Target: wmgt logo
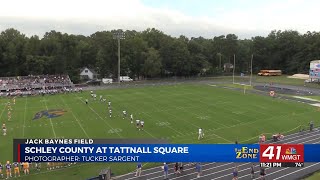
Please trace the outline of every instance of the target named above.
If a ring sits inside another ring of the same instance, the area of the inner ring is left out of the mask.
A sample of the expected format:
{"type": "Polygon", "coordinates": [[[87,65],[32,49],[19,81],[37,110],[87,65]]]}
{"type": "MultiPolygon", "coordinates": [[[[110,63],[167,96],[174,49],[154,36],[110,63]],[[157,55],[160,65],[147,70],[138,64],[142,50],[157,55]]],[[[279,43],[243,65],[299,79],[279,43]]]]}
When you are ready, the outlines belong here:
{"type": "Polygon", "coordinates": [[[37,120],[43,118],[41,117],[46,116],[48,118],[54,118],[64,115],[65,111],[66,112],[68,111],[61,109],[53,109],[49,110],[44,110],[36,113],[34,116],[33,120],[37,120]]]}
{"type": "Polygon", "coordinates": [[[287,151],[285,153],[289,155],[293,155],[298,153],[297,152],[295,148],[291,147],[285,150],[287,151]]]}

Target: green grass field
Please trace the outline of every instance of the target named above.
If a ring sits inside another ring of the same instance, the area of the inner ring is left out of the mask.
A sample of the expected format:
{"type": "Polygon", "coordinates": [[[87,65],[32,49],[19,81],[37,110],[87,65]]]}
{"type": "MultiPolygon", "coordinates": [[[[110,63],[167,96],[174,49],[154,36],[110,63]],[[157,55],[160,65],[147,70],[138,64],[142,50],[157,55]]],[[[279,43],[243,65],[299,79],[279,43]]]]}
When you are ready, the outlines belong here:
{"type": "MultiPolygon", "coordinates": [[[[95,92],[98,96],[102,95],[112,102],[113,117],[109,118],[107,112],[107,104],[91,100],[88,92],[73,94],[55,95],[40,97],[29,97],[17,98],[16,103],[13,107],[12,116],[12,121],[7,122],[7,110],[5,106],[8,99],[4,98],[0,100],[1,109],[0,119],[7,124],[8,136],[0,136],[0,160],[3,164],[7,160],[12,161],[12,138],[164,138],[173,143],[233,143],[237,138],[239,142],[248,143],[257,142],[257,136],[262,133],[269,135],[273,133],[290,133],[296,130],[302,124],[306,124],[314,117],[318,116],[317,108],[297,103],[275,99],[269,97],[228,90],[203,84],[186,84],[184,85],[157,86],[138,88],[104,90],[95,92]],[[126,110],[135,116],[133,117],[145,120],[145,131],[139,131],[131,124],[129,119],[122,120],[122,110],[126,110]],[[43,117],[37,120],[32,119],[38,111],[60,109],[67,111],[62,116],[50,119],[43,117]],[[199,127],[204,128],[205,139],[197,141],[197,132],[199,127]],[[90,100],[89,105],[84,104],[86,97],[90,100]]],[[[113,164],[99,163],[92,163],[84,164],[78,163],[67,168],[47,171],[44,164],[40,173],[32,171],[30,175],[21,177],[28,180],[47,179],[84,179],[98,175],[100,170],[107,167],[111,167],[112,171],[117,175],[135,170],[135,164],[129,163],[117,163],[113,164]]],[[[148,167],[156,165],[151,163],[146,165],[148,167]]]]}
{"type": "Polygon", "coordinates": [[[320,172],[317,172],[313,174],[309,177],[305,178],[305,180],[319,180],[320,178],[320,172]]]}

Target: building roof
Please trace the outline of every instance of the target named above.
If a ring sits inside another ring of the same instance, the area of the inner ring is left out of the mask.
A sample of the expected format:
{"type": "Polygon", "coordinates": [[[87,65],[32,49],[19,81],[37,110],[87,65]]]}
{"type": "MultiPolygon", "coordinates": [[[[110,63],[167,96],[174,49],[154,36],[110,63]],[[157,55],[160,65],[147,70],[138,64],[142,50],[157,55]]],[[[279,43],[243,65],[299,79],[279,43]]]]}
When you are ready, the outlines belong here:
{"type": "Polygon", "coordinates": [[[93,74],[97,75],[98,73],[94,70],[90,68],[85,67],[83,68],[82,68],[80,72],[85,71],[83,70],[87,69],[93,73],[93,74]]]}
{"type": "Polygon", "coordinates": [[[312,60],[314,61],[310,61],[310,63],[320,63],[320,60],[312,60]]]}

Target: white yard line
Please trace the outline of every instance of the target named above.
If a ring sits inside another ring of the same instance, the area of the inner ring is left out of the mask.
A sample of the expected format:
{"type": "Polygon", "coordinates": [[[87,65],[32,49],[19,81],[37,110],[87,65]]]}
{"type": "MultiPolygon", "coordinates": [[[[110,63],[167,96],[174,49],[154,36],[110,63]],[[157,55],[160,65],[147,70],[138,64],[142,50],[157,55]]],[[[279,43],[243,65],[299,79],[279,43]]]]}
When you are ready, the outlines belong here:
{"type": "Polygon", "coordinates": [[[156,137],[149,132],[147,130],[143,129],[143,132],[145,132],[151,136],[152,137],[156,139],[158,137],[156,137]]]}
{"type": "MultiPolygon", "coordinates": [[[[105,119],[100,116],[93,108],[92,109],[88,103],[87,107],[88,106],[90,110],[96,114],[104,123],[112,129],[115,129],[106,121],[105,120],[105,119]]],[[[118,132],[114,132],[121,138],[124,138],[120,135],[122,134],[119,134],[118,132]]],[[[79,98],[80,101],[83,102],[83,103],[85,106],[85,102],[83,100],[79,98]]],[[[76,95],[77,97],[79,96],[77,95],[76,95]]]]}
{"type": "MultiPolygon", "coordinates": [[[[181,135],[185,135],[184,134],[170,126],[171,125],[167,125],[165,126],[171,129],[181,135]]],[[[140,112],[148,116],[152,119],[153,117],[148,113],[150,112],[140,112]]],[[[154,108],[159,110],[161,108],[154,108]]],[[[157,120],[155,121],[162,122],[158,120],[157,120]]]]}
{"type": "MultiPolygon", "coordinates": [[[[54,129],[54,124],[53,126],[52,120],[53,119],[49,118],[52,129],[52,130],[54,134],[54,138],[57,138],[56,133],[54,129]]],[[[44,102],[47,110],[49,110],[47,105],[46,100],[47,99],[43,98],[45,101],[44,102]]]]}
{"type": "Polygon", "coordinates": [[[313,104],[309,104],[316,107],[320,107],[320,103],[317,103],[313,104]]]}
{"type": "MultiPolygon", "coordinates": [[[[215,129],[214,129],[211,131],[206,131],[207,133],[206,137],[216,136],[216,137],[218,136],[214,133],[212,132],[219,130],[231,128],[244,125],[247,125],[261,121],[261,119],[258,119],[254,121],[251,121],[243,123],[236,124],[232,126],[228,127],[223,127],[215,129]]],[[[173,138],[174,139],[178,138],[181,139],[181,137],[186,137],[191,135],[193,134],[186,134],[188,135],[184,135],[179,137],[173,138]]],[[[287,115],[278,116],[277,118],[291,116],[291,114],[285,114],[287,115]]],[[[295,115],[301,115],[309,113],[310,112],[306,112],[297,114],[295,115]]],[[[191,137],[190,138],[186,138],[182,140],[186,140],[195,139],[191,137]]],[[[268,120],[276,118],[277,117],[273,117],[269,118],[263,120],[268,120]]],[[[211,138],[209,139],[205,139],[204,141],[215,139],[216,138],[211,138]]],[[[241,141],[244,142],[249,141],[247,140],[245,141],[241,141]]],[[[250,138],[249,140],[253,139],[254,138],[250,138]]],[[[295,128],[292,130],[296,129],[298,128],[295,128]]],[[[291,131],[286,131],[288,132],[292,131],[290,130],[291,131]]]]}
{"type": "MultiPolygon", "coordinates": [[[[181,119],[184,121],[188,123],[197,128],[201,128],[200,127],[192,123],[191,122],[184,119],[181,119]]],[[[193,113],[192,113],[189,111],[184,110],[184,108],[179,108],[179,109],[184,111],[188,113],[190,113],[196,116],[200,116],[200,115],[193,113]]],[[[218,137],[228,142],[233,142],[231,141],[226,139],[216,134],[212,133],[213,134],[217,137],[218,137]]],[[[224,125],[215,121],[212,121],[215,123],[225,127],[226,128],[230,127],[225,125],[224,125]]],[[[168,114],[178,119],[180,118],[175,115],[171,113],[167,112],[166,113],[168,114]]],[[[148,96],[149,98],[155,100],[156,102],[156,99],[151,96],[148,96]]],[[[180,133],[181,134],[184,136],[185,136],[184,134],[180,133]]]]}
{"type": "MultiPolygon", "coordinates": [[[[181,119],[186,122],[186,123],[191,125],[197,128],[198,128],[200,127],[188,121],[183,118],[181,119]]],[[[149,98],[150,99],[151,99],[155,102],[159,102],[157,101],[159,100],[154,98],[150,95],[145,94],[145,96],[149,98]]],[[[178,119],[180,119],[180,118],[173,114],[168,112],[169,111],[165,111],[166,113],[178,119]]],[[[172,109],[185,109],[183,108],[179,108],[172,106],[169,106],[174,108],[172,109]]],[[[175,130],[177,132],[182,135],[184,135],[184,134],[180,132],[175,130]]],[[[154,107],[154,109],[158,109],[160,108],[156,107],[152,104],[154,107]]],[[[168,127],[172,129],[169,125],[168,127]]],[[[149,116],[151,117],[150,114],[149,116]]]]}
{"type": "Polygon", "coordinates": [[[84,133],[87,137],[87,138],[91,138],[89,136],[81,124],[79,120],[75,115],[70,107],[64,100],[61,96],[59,96],[63,103],[70,109],[71,113],[76,121],[77,121],[78,124],[84,133]]]}
{"type": "Polygon", "coordinates": [[[26,119],[27,107],[27,96],[24,98],[26,98],[24,110],[24,116],[23,129],[22,133],[23,131],[22,135],[23,133],[22,137],[24,137],[25,133],[25,123],[26,119]]]}
{"type": "MultiPolygon", "coordinates": [[[[156,137],[149,132],[150,131],[145,130],[145,128],[142,130],[152,137],[156,139],[158,137],[156,137]]],[[[132,107],[134,106],[128,105],[126,106],[132,107]]],[[[116,96],[113,97],[116,98],[116,96]]],[[[138,108],[133,108],[136,109],[138,108]]],[[[128,120],[128,122],[129,122],[129,121],[128,120]]]]}
{"type": "Polygon", "coordinates": [[[0,115],[0,119],[1,119],[4,112],[7,107],[7,103],[5,103],[4,107],[0,115]]]}
{"type": "Polygon", "coordinates": [[[313,101],[320,102],[319,100],[311,98],[304,97],[298,96],[292,96],[295,98],[306,100],[307,100],[313,101]]]}

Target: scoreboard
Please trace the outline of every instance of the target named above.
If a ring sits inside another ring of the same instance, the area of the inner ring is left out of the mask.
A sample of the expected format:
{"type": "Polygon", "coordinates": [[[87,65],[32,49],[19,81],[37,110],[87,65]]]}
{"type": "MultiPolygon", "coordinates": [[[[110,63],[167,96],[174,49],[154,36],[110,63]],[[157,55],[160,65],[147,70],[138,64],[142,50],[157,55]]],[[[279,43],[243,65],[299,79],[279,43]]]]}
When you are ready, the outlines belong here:
{"type": "Polygon", "coordinates": [[[259,163],[261,167],[304,167],[304,162],[320,162],[320,144],[169,144],[166,142],[162,142],[134,140],[86,139],[15,139],[13,145],[13,158],[15,162],[168,162],[237,162],[235,163],[246,162],[259,163]]]}

